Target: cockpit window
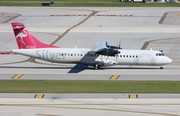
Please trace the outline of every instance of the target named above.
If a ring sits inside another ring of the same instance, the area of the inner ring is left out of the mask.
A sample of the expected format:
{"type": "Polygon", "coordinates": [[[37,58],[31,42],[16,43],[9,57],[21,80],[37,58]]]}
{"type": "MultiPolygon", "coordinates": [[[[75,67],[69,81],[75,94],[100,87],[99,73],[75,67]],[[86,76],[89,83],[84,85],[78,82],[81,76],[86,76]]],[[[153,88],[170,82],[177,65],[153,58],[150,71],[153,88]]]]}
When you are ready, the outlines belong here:
{"type": "Polygon", "coordinates": [[[156,56],[164,56],[164,54],[162,53],[156,53],[156,56]]]}

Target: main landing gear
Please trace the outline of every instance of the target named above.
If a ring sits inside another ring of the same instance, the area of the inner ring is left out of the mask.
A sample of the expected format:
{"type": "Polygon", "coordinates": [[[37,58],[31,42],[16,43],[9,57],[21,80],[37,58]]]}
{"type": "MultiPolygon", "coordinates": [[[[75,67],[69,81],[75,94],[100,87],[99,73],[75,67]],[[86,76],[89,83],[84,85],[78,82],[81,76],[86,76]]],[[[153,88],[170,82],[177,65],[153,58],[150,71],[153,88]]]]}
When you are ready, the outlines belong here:
{"type": "Polygon", "coordinates": [[[162,65],[160,68],[161,69],[163,69],[162,65]]]}
{"type": "Polygon", "coordinates": [[[100,69],[100,65],[96,64],[95,66],[94,64],[94,68],[95,70],[100,69]]]}

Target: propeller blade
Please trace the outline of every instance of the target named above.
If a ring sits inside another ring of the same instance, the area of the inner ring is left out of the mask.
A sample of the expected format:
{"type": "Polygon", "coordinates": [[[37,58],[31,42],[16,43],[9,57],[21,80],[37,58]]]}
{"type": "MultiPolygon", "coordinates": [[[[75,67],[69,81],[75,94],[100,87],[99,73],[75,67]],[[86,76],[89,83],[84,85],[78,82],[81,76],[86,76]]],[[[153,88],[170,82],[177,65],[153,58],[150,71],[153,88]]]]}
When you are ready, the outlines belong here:
{"type": "Polygon", "coordinates": [[[106,50],[107,57],[109,55],[108,51],[108,47],[106,50]]]}
{"type": "Polygon", "coordinates": [[[118,45],[117,43],[116,51],[115,54],[119,54],[120,52],[117,50],[120,49],[120,41],[118,45]]]}
{"type": "Polygon", "coordinates": [[[119,42],[119,49],[121,49],[121,39],[119,42]]]}

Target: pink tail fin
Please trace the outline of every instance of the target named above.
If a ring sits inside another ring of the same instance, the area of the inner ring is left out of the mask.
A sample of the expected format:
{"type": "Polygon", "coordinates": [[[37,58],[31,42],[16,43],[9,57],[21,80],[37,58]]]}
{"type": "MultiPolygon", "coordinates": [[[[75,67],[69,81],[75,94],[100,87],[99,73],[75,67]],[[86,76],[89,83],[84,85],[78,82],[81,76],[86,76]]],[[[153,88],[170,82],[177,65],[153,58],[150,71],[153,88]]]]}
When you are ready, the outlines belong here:
{"type": "Polygon", "coordinates": [[[18,45],[19,49],[25,49],[40,48],[59,48],[56,46],[54,46],[46,44],[41,42],[32,35],[31,35],[24,24],[20,22],[14,22],[13,21],[12,26],[16,40],[16,41],[18,45]]]}

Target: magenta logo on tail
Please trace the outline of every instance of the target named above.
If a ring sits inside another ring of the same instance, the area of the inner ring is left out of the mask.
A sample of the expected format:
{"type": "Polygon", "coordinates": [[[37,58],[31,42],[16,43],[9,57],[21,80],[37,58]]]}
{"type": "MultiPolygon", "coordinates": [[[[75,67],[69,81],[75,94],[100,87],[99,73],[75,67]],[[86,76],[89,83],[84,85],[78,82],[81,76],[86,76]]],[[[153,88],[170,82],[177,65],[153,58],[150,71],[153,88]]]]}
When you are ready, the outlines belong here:
{"type": "MultiPolygon", "coordinates": [[[[26,36],[27,38],[27,34],[24,30],[23,28],[23,32],[20,32],[20,33],[16,35],[16,40],[18,44],[19,48],[19,49],[26,48],[28,47],[25,42],[24,40],[26,36]]],[[[36,46],[32,47],[35,48],[35,47],[36,46]]]]}
{"type": "Polygon", "coordinates": [[[24,24],[19,22],[14,22],[13,21],[12,26],[16,40],[16,41],[18,45],[19,49],[26,49],[41,48],[59,48],[56,46],[54,46],[46,44],[41,42],[32,35],[31,35],[24,24]]]}

